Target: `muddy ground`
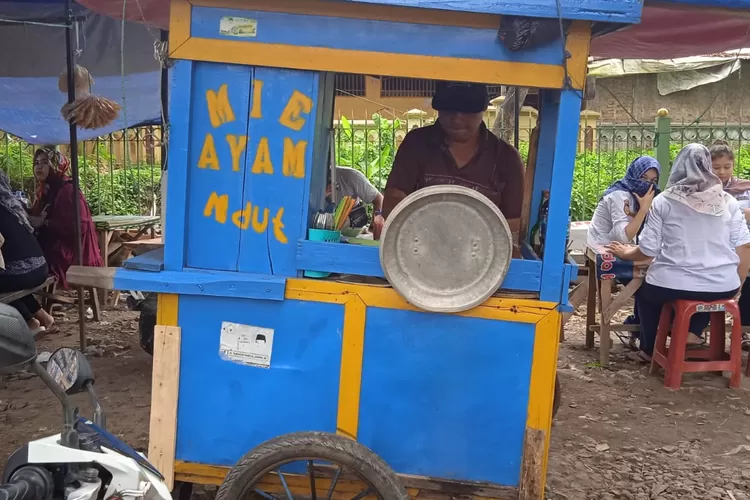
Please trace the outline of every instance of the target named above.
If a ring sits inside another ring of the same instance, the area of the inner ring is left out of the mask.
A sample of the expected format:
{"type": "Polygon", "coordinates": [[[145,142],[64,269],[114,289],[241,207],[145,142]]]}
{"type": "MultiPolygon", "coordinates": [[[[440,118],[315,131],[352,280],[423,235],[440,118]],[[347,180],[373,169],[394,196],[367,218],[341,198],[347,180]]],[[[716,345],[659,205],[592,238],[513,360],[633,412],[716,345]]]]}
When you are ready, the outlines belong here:
{"type": "MultiPolygon", "coordinates": [[[[583,318],[586,312],[583,308],[566,326],[566,341],[561,345],[559,367],[564,400],[553,429],[547,495],[551,500],[672,499],[707,499],[750,500],[750,381],[743,381],[743,390],[727,390],[725,378],[704,375],[686,376],[682,390],[675,393],[664,388],[659,378],[649,377],[646,368],[627,360],[625,347],[618,344],[613,350],[611,368],[604,370],[597,365],[598,353],[583,349],[583,318]]],[[[102,323],[88,322],[89,357],[97,377],[97,390],[107,411],[109,429],[139,449],[147,449],[151,360],[138,346],[136,314],[120,308],[105,311],[102,323]]],[[[0,460],[3,464],[10,453],[23,443],[58,431],[61,421],[60,406],[39,379],[26,375],[0,379],[0,460]]],[[[39,341],[39,351],[51,351],[60,346],[76,346],[78,341],[77,315],[73,309],[58,319],[62,333],[39,341]]],[[[80,395],[75,399],[82,408],[88,409],[87,397],[80,395]]]]}

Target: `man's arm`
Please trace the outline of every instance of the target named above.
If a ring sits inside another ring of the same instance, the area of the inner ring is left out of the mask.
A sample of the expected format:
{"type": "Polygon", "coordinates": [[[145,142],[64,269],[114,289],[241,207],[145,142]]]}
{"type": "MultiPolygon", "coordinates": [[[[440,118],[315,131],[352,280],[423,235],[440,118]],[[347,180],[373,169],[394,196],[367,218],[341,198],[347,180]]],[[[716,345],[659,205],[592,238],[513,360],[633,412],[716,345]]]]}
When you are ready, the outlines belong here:
{"type": "Polygon", "coordinates": [[[383,217],[387,219],[392,211],[407,195],[404,191],[396,188],[386,188],[385,193],[383,200],[383,208],[382,206],[383,217]]]}
{"type": "Polygon", "coordinates": [[[393,166],[387,180],[382,209],[383,215],[386,219],[398,203],[415,190],[418,181],[419,173],[420,144],[413,132],[408,133],[399,147],[395,157],[393,166]]]}

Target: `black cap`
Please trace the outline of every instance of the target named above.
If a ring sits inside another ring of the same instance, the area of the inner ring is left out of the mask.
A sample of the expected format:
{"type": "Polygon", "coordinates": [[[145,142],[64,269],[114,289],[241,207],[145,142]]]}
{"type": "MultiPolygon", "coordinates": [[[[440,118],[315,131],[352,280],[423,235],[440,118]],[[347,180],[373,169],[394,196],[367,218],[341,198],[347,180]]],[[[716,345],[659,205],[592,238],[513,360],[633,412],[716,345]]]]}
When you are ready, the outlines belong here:
{"type": "Polygon", "coordinates": [[[438,81],[436,86],[436,90],[432,100],[432,107],[437,111],[450,111],[466,113],[479,113],[483,112],[487,109],[489,100],[487,88],[485,84],[438,81]]]}

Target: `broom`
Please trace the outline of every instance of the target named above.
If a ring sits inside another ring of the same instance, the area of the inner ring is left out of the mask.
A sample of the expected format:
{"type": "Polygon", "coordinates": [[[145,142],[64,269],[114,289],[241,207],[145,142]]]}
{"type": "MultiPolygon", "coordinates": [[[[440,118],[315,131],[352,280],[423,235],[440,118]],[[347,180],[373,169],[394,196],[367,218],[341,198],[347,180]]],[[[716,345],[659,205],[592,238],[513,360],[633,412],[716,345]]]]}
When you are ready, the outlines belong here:
{"type": "MultiPolygon", "coordinates": [[[[110,124],[116,119],[121,108],[119,104],[107,98],[90,94],[91,87],[94,82],[93,78],[85,67],[76,64],[74,71],[74,79],[77,99],[71,103],[66,103],[61,109],[61,114],[66,121],[71,121],[83,129],[98,129],[110,124]]],[[[64,70],[59,77],[58,84],[60,91],[64,93],[68,92],[67,70],[64,70]]]]}

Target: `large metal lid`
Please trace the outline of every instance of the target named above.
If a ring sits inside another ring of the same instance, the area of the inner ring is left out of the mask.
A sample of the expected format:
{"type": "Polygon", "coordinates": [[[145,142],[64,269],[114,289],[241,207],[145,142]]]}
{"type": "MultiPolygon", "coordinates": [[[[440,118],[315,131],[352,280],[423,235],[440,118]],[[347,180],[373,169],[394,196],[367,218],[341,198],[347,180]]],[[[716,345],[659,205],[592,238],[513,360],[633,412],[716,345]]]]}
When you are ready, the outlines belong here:
{"type": "Polygon", "coordinates": [[[483,195],[468,188],[452,185],[439,185],[425,188],[413,193],[400,202],[387,219],[381,239],[380,250],[380,261],[386,277],[395,290],[414,306],[432,312],[462,312],[482,303],[498,290],[506,275],[510,264],[512,252],[512,236],[506,220],[496,205],[483,195]]]}

